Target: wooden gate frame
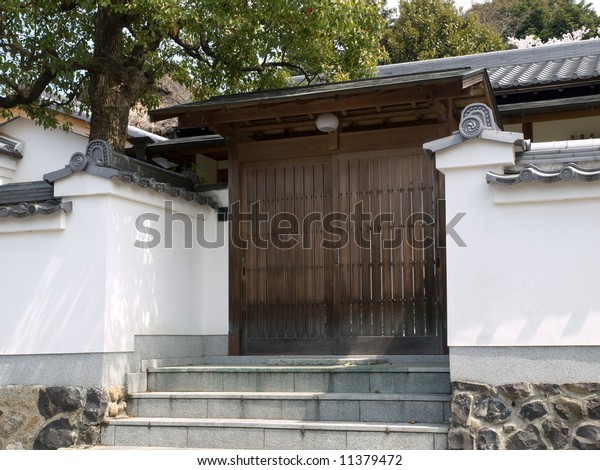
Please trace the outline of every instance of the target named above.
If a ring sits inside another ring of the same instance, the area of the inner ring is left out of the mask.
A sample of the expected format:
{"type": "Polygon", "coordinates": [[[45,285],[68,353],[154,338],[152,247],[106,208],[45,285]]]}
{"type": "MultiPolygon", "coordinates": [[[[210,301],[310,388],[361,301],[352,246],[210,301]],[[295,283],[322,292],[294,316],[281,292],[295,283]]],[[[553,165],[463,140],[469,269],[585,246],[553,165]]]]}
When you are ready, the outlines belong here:
{"type": "MultiPolygon", "coordinates": [[[[471,103],[482,102],[495,109],[491,85],[485,71],[456,70],[450,71],[376,78],[339,83],[218,97],[202,102],[162,109],[153,114],[154,119],[179,118],[179,127],[207,128],[227,138],[229,149],[229,204],[239,200],[240,192],[240,162],[272,156],[299,159],[309,156],[392,149],[422,148],[423,143],[448,135],[457,129],[462,109],[471,103]],[[335,113],[340,122],[338,129],[326,135],[316,130],[315,121],[319,114],[335,113]]],[[[241,345],[242,329],[241,303],[242,285],[239,277],[243,269],[241,251],[231,243],[229,271],[230,298],[229,321],[229,355],[242,355],[241,345]]],[[[232,212],[231,229],[240,223],[232,212]]],[[[445,286],[439,285],[441,299],[445,294],[445,286]]],[[[441,259],[439,269],[443,271],[445,259],[441,259]]]]}
{"type": "MultiPolygon", "coordinates": [[[[436,180],[433,164],[420,148],[409,148],[358,152],[291,159],[259,157],[240,161],[243,210],[249,211],[248,204],[256,198],[265,200],[263,210],[272,211],[275,205],[301,203],[301,212],[308,207],[318,207],[322,201],[324,211],[348,212],[357,201],[364,201],[371,216],[391,212],[396,213],[395,222],[380,227],[387,233],[401,234],[404,242],[392,251],[378,248],[385,237],[381,231],[371,234],[370,224],[361,226],[373,247],[364,251],[352,240],[337,251],[340,259],[336,263],[333,251],[321,250],[323,269],[310,270],[316,278],[301,278],[312,280],[300,294],[304,300],[296,303],[280,297],[283,292],[291,292],[292,298],[299,294],[293,281],[283,284],[280,275],[295,276],[295,269],[286,268],[285,256],[265,241],[266,251],[249,246],[242,258],[242,273],[235,274],[242,287],[240,293],[242,316],[242,351],[249,354],[441,354],[444,337],[438,299],[436,259],[441,258],[435,233],[436,245],[426,249],[426,259],[409,241],[407,219],[399,220],[397,216],[407,217],[410,209],[430,214],[438,197],[438,188],[428,175],[436,180]],[[311,201],[312,192],[306,193],[294,188],[300,180],[305,185],[306,168],[323,168],[330,167],[331,172],[316,173],[329,179],[318,178],[321,190],[330,185],[327,198],[311,201]],[[275,188],[290,185],[299,200],[290,193],[276,195],[275,188]],[[424,278],[409,276],[412,270],[427,272],[424,278]],[[263,185],[250,176],[255,173],[265,179],[263,185]],[[420,306],[419,313],[414,317],[405,314],[420,306]],[[381,269],[367,267],[370,258],[381,269]],[[381,334],[374,333],[371,328],[381,328],[381,334]],[[301,316],[289,316],[296,309],[301,316]],[[403,296],[398,289],[408,289],[403,296]],[[282,180],[272,179],[279,173],[282,180]],[[274,255],[275,264],[268,261],[274,255]],[[251,333],[246,327],[253,326],[251,333]]],[[[290,254],[304,258],[303,251],[296,244],[290,254]]],[[[319,239],[320,224],[312,225],[318,231],[313,234],[319,239]]],[[[263,239],[269,231],[263,226],[263,239]]]]}

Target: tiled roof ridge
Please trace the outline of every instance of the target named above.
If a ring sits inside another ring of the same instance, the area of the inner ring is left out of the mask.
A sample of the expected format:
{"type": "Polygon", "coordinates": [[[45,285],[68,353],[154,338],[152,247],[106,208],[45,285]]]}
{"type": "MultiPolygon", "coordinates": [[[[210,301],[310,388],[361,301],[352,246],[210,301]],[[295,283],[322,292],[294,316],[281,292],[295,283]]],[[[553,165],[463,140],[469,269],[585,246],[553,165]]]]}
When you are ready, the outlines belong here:
{"type": "Polygon", "coordinates": [[[600,54],[600,41],[596,39],[592,39],[570,43],[554,44],[522,49],[513,49],[459,56],[383,65],[378,67],[378,76],[396,75],[402,73],[414,73],[438,70],[447,70],[467,67],[471,67],[474,62],[477,67],[494,68],[507,65],[527,64],[544,61],[577,57],[593,56],[600,54]],[[401,69],[409,69],[404,71],[401,69]]]}
{"type": "Polygon", "coordinates": [[[133,183],[142,188],[150,188],[160,193],[164,192],[174,197],[178,197],[188,201],[194,201],[202,205],[207,205],[216,210],[219,206],[217,201],[201,192],[190,188],[193,183],[187,178],[119,154],[113,154],[111,147],[107,142],[99,140],[89,142],[85,153],[77,152],[71,156],[70,161],[64,168],[44,175],[44,180],[50,184],[78,172],[84,172],[110,179],[114,177],[125,183],[133,183]],[[161,176],[171,180],[171,182],[157,180],[161,176]],[[144,171],[154,174],[154,176],[143,175],[144,171]],[[183,182],[185,179],[187,184],[183,184],[179,186],[176,182],[183,182]]]}
{"type": "Polygon", "coordinates": [[[516,49],[420,61],[386,65],[378,67],[378,74],[380,78],[413,73],[421,73],[468,68],[473,69],[484,69],[488,70],[490,81],[495,89],[529,86],[544,85],[560,81],[562,82],[600,77],[600,40],[592,39],[575,42],[541,46],[523,49],[516,49]]]}

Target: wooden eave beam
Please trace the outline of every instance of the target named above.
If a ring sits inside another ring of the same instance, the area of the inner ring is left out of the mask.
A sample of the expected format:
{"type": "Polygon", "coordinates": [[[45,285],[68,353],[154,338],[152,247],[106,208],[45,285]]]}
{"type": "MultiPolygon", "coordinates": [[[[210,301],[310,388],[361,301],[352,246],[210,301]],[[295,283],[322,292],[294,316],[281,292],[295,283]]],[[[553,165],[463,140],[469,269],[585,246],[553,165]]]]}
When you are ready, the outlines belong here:
{"type": "Polygon", "coordinates": [[[341,133],[337,149],[333,150],[328,147],[332,144],[329,136],[325,134],[302,136],[295,136],[290,138],[265,140],[259,141],[239,143],[238,150],[244,161],[263,161],[267,159],[293,159],[305,156],[309,153],[315,155],[324,155],[331,152],[336,153],[357,152],[367,150],[414,147],[421,149],[422,142],[440,137],[440,124],[436,122],[431,122],[426,124],[407,129],[406,132],[400,132],[394,128],[380,128],[361,130],[355,132],[341,133]]]}
{"type": "MultiPolygon", "coordinates": [[[[473,93],[464,89],[459,82],[421,86],[422,90],[418,91],[413,87],[405,87],[398,89],[391,89],[374,90],[357,94],[339,94],[333,97],[312,97],[308,99],[296,99],[289,101],[268,104],[262,103],[256,103],[241,107],[230,108],[226,107],[210,110],[198,110],[194,112],[189,112],[180,118],[179,126],[190,127],[205,125],[211,128],[221,124],[227,123],[237,127],[237,123],[257,119],[272,119],[308,115],[315,115],[325,112],[341,112],[345,110],[371,109],[378,106],[386,106],[412,103],[421,101],[440,100],[459,97],[472,98],[473,93]]],[[[484,94],[482,89],[477,96],[484,94]]]]}
{"type": "MultiPolygon", "coordinates": [[[[417,115],[419,113],[436,112],[440,114],[440,118],[446,119],[446,108],[436,100],[432,106],[423,108],[417,108],[408,110],[404,110],[375,112],[371,112],[364,114],[352,114],[341,112],[340,123],[343,124],[347,123],[351,124],[357,121],[372,120],[380,119],[383,120],[395,117],[408,117],[417,115]]],[[[265,131],[277,129],[289,129],[297,127],[315,127],[315,119],[308,116],[307,119],[290,121],[283,121],[280,123],[275,123],[256,125],[244,125],[237,128],[240,132],[244,133],[265,131]]],[[[376,109],[382,109],[380,106],[376,109]]]]}

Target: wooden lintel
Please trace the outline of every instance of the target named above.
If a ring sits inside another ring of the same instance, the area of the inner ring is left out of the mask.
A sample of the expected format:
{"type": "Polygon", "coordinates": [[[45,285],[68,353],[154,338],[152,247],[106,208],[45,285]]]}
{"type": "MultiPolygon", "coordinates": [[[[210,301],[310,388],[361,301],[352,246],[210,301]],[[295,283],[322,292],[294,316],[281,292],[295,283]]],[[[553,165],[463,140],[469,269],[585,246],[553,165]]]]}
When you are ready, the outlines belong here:
{"type": "Polygon", "coordinates": [[[302,137],[298,137],[274,140],[246,142],[240,142],[238,146],[239,158],[245,161],[261,161],[275,158],[292,159],[336,153],[405,148],[412,147],[421,147],[424,142],[439,138],[440,123],[402,128],[393,128],[351,132],[344,132],[339,141],[337,150],[328,150],[329,136],[324,134],[302,137]]]}
{"type": "Polygon", "coordinates": [[[372,108],[379,106],[385,106],[405,104],[422,101],[446,99],[452,97],[463,97],[468,98],[470,95],[464,91],[459,83],[449,83],[441,85],[424,87],[420,92],[413,87],[407,87],[389,90],[381,90],[377,93],[368,93],[340,95],[333,97],[321,97],[320,99],[298,100],[284,102],[253,104],[233,109],[214,109],[210,111],[198,110],[194,116],[188,114],[180,119],[180,125],[192,127],[199,121],[208,121],[209,127],[224,123],[236,124],[247,120],[258,119],[268,119],[298,116],[314,115],[326,112],[341,112],[345,110],[372,108]]]}
{"type": "MultiPolygon", "coordinates": [[[[352,115],[342,112],[343,117],[340,122],[351,124],[356,121],[360,121],[391,118],[396,117],[403,117],[415,115],[417,109],[422,113],[430,110],[426,108],[416,108],[402,111],[389,111],[377,113],[357,114],[352,115]]],[[[273,129],[288,129],[296,127],[315,127],[315,119],[311,119],[309,115],[307,119],[288,121],[278,120],[279,124],[274,123],[270,124],[250,125],[245,125],[238,128],[240,132],[247,133],[256,132],[273,129]]],[[[436,108],[439,114],[439,109],[443,109],[444,114],[440,115],[441,119],[445,120],[445,109],[442,104],[438,104],[443,108],[436,108]]],[[[376,109],[382,109],[381,106],[376,109]]]]}

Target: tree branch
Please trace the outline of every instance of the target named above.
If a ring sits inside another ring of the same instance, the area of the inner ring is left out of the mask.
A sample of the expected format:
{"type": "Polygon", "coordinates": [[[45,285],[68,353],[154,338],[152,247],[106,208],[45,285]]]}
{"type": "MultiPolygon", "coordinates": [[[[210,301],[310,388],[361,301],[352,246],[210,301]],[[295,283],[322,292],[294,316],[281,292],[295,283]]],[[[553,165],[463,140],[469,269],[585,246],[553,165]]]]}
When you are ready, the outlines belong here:
{"type": "Polygon", "coordinates": [[[38,77],[27,91],[18,86],[8,85],[15,90],[15,93],[4,97],[0,97],[0,107],[5,108],[11,108],[20,105],[26,105],[31,104],[38,100],[48,85],[55,79],[56,75],[48,69],[45,69],[38,77]]]}
{"type": "MultiPolygon", "coordinates": [[[[201,36],[201,42],[199,48],[184,41],[178,33],[170,35],[171,39],[177,44],[191,57],[201,61],[211,67],[214,66],[206,56],[213,58],[216,61],[229,66],[233,66],[232,62],[218,55],[211,47],[207,38],[203,33],[201,36]]],[[[252,72],[262,73],[269,68],[276,67],[284,67],[295,71],[303,76],[310,83],[314,75],[310,73],[302,67],[289,61],[274,61],[270,62],[265,60],[261,63],[254,66],[244,67],[238,68],[239,71],[247,73],[252,72]]]]}
{"type": "Polygon", "coordinates": [[[180,36],[179,32],[173,34],[169,34],[170,38],[178,45],[183,49],[185,53],[191,57],[200,61],[211,67],[212,65],[208,58],[203,55],[199,52],[198,48],[190,44],[185,42],[180,36]]]}

